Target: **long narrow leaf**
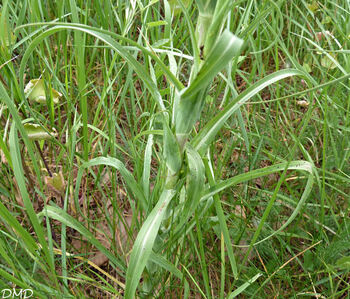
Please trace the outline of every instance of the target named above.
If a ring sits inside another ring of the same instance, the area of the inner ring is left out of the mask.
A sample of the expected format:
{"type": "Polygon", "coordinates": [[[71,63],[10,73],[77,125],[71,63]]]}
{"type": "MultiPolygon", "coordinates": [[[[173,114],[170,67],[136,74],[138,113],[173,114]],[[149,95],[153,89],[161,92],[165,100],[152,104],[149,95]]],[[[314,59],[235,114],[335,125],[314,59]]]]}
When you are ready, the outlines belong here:
{"type": "Polygon", "coordinates": [[[227,64],[230,61],[237,55],[241,52],[243,41],[226,29],[222,34],[212,50],[211,51],[205,61],[198,73],[195,79],[188,88],[183,90],[182,95],[182,100],[190,97],[204,87],[206,87],[212,80],[227,64]]]}
{"type": "Polygon", "coordinates": [[[302,76],[305,74],[299,70],[291,69],[287,69],[289,70],[284,70],[273,73],[260,80],[247,89],[238,96],[230,103],[219,113],[207,123],[207,124],[198,134],[193,140],[192,143],[196,150],[203,154],[221,128],[222,128],[229,117],[238,109],[251,98],[263,89],[268,86],[278,81],[288,77],[298,75],[302,76]]]}
{"type": "Polygon", "coordinates": [[[310,162],[304,161],[294,161],[290,162],[285,162],[260,169],[255,170],[233,177],[215,185],[208,189],[202,197],[202,200],[215,195],[224,190],[237,184],[264,176],[277,172],[283,171],[287,168],[289,170],[293,170],[306,171],[308,174],[308,180],[300,199],[298,203],[291,216],[285,221],[283,225],[271,234],[258,242],[256,242],[250,246],[256,245],[265,241],[280,232],[290,224],[295,218],[298,214],[302,208],[312,189],[313,184],[314,180],[314,174],[313,166],[310,162]]]}
{"type": "Polygon", "coordinates": [[[203,191],[203,187],[205,183],[205,168],[202,160],[199,154],[188,144],[186,146],[186,153],[188,162],[189,174],[188,172],[186,191],[187,196],[186,200],[184,204],[183,211],[181,215],[181,220],[178,226],[180,230],[187,221],[190,216],[191,216],[198,206],[203,191]]]}
{"type": "Polygon", "coordinates": [[[239,287],[233,292],[228,296],[228,299],[232,299],[236,297],[240,294],[248,287],[253,283],[260,277],[263,275],[260,273],[257,274],[242,285],[239,287]]]}
{"type": "Polygon", "coordinates": [[[22,90],[24,86],[23,76],[25,70],[25,66],[32,53],[37,45],[45,39],[50,36],[58,32],[65,30],[71,29],[81,31],[89,34],[99,39],[108,45],[126,60],[129,64],[134,70],[145,84],[156,101],[161,109],[165,108],[163,101],[158,89],[157,89],[145,68],[122,46],[117,42],[107,35],[103,33],[93,30],[93,28],[89,29],[83,26],[60,25],[49,29],[44,32],[40,34],[30,43],[25,52],[21,61],[20,70],[20,86],[22,90]]]}
{"type": "MultiPolygon", "coordinates": [[[[23,202],[30,220],[32,224],[41,246],[45,256],[45,262],[48,264],[51,271],[53,274],[55,272],[54,265],[54,260],[53,255],[48,249],[48,244],[46,240],[44,230],[39,221],[32,205],[32,201],[29,196],[26,186],[26,181],[23,170],[22,165],[22,161],[20,152],[18,136],[18,132],[15,124],[13,124],[10,131],[10,139],[9,137],[10,145],[11,159],[12,159],[14,175],[16,179],[23,202]]],[[[53,277],[57,277],[54,274],[53,277]]],[[[57,279],[56,282],[58,284],[57,279]]]]}
{"type": "MultiPolygon", "coordinates": [[[[117,266],[120,270],[125,271],[125,266],[121,264],[115,256],[97,240],[91,232],[87,229],[78,221],[62,209],[56,207],[50,206],[46,206],[43,211],[39,213],[39,216],[47,216],[51,218],[59,221],[67,226],[72,228],[76,230],[83,236],[100,251],[113,263],[117,266]]],[[[117,271],[121,274],[123,272],[117,271]]]]}
{"type": "Polygon", "coordinates": [[[151,254],[154,243],[159,230],[160,225],[162,220],[164,216],[168,205],[175,193],[175,190],[169,189],[165,189],[161,195],[159,200],[154,208],[151,212],[142,226],[133,246],[129,265],[126,276],[126,280],[125,299],[131,299],[133,298],[140,280],[142,273],[151,254]]]}
{"type": "Polygon", "coordinates": [[[205,97],[205,90],[213,79],[227,64],[231,60],[240,52],[243,42],[243,41],[227,30],[225,30],[203,64],[197,75],[188,88],[184,89],[180,94],[180,99],[178,104],[175,108],[175,115],[176,133],[180,136],[189,132],[199,117],[201,112],[205,97]]]}
{"type": "Polygon", "coordinates": [[[163,122],[164,137],[163,142],[164,140],[164,158],[168,168],[169,169],[171,170],[172,174],[176,174],[180,169],[182,164],[182,160],[181,151],[177,140],[173,133],[169,127],[167,122],[165,119],[163,122]]]}
{"type": "Polygon", "coordinates": [[[104,165],[113,167],[118,170],[124,179],[126,183],[129,188],[140,202],[144,209],[148,208],[147,207],[147,203],[143,192],[141,188],[132,175],[126,168],[124,164],[120,160],[110,157],[99,157],[89,161],[80,166],[77,176],[75,191],[75,200],[77,200],[81,183],[82,178],[85,168],[96,166],[104,165]]]}

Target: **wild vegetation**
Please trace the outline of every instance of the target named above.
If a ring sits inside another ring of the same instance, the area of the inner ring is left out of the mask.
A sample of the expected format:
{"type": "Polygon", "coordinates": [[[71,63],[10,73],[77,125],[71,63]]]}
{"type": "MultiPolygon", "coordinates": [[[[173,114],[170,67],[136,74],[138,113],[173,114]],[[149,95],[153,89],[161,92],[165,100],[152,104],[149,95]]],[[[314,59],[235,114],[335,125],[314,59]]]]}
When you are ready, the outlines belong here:
{"type": "Polygon", "coordinates": [[[350,2],[343,0],[312,1],[202,0],[135,0],[67,1],[3,0],[0,6],[0,198],[0,289],[31,289],[37,298],[169,298],[346,298],[350,292],[350,225],[349,221],[350,165],[350,58],[350,2]]]}

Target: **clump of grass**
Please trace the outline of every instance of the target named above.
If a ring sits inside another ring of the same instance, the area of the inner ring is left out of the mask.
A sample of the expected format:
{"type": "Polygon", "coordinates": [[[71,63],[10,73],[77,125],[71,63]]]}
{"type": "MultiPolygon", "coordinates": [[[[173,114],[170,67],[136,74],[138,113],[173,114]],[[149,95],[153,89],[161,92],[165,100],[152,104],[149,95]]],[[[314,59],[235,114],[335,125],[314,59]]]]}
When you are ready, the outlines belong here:
{"type": "Polygon", "coordinates": [[[0,144],[3,176],[0,182],[0,230],[1,287],[31,288],[37,297],[186,297],[200,296],[205,298],[266,297],[309,295],[340,296],[350,289],[346,279],[349,269],[345,238],[343,243],[336,237],[348,229],[346,224],[349,172],[348,129],[349,100],[347,84],[349,77],[345,32],[349,9],[345,2],[269,2],[216,0],[172,1],[88,2],[71,0],[62,2],[4,1],[1,7],[0,87],[0,144]],[[25,91],[26,83],[40,78],[40,101],[34,102],[25,91]],[[329,258],[328,246],[339,249],[336,259],[329,258]],[[334,10],[341,18],[331,17],[334,10]]]}

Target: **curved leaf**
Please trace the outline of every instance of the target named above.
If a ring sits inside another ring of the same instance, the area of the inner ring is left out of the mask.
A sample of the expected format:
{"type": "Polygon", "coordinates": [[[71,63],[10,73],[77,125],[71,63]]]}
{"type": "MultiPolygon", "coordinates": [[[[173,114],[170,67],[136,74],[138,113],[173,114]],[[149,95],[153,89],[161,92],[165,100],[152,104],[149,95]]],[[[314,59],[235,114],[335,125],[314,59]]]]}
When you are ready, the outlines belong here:
{"type": "Polygon", "coordinates": [[[182,157],[180,147],[177,140],[168,125],[167,121],[163,119],[164,140],[163,138],[164,144],[164,156],[167,167],[171,170],[172,174],[176,174],[180,170],[182,163],[182,157]]]}
{"type": "Polygon", "coordinates": [[[205,168],[202,160],[199,154],[188,144],[186,146],[186,152],[188,163],[189,172],[187,176],[187,180],[186,193],[187,197],[182,210],[180,222],[178,226],[180,229],[186,223],[188,219],[193,213],[196,209],[200,201],[201,195],[203,191],[203,187],[205,183],[205,168]]]}
{"type": "Polygon", "coordinates": [[[156,205],[151,212],[142,226],[140,231],[134,243],[126,276],[126,280],[125,299],[131,299],[133,298],[140,280],[142,273],[151,254],[154,243],[159,230],[159,228],[164,216],[168,205],[172,198],[175,194],[175,190],[171,189],[165,189],[162,193],[159,200],[156,205]]]}
{"type": "Polygon", "coordinates": [[[45,140],[50,139],[57,135],[57,133],[56,132],[52,132],[48,133],[41,125],[37,124],[36,124],[27,123],[23,125],[24,129],[25,129],[29,139],[32,140],[45,140]]]}
{"type": "MultiPolygon", "coordinates": [[[[24,90],[25,95],[27,96],[29,100],[34,101],[40,103],[46,104],[46,95],[44,83],[43,79],[33,79],[29,81],[24,90]]],[[[56,89],[51,88],[53,102],[56,104],[59,103],[59,99],[62,95],[62,94],[55,90],[56,89]]]]}
{"type": "Polygon", "coordinates": [[[256,245],[265,241],[278,233],[288,226],[294,219],[296,217],[303,206],[310,193],[312,189],[314,178],[313,174],[313,170],[314,166],[310,162],[304,161],[293,161],[291,162],[285,162],[275,165],[270,166],[260,169],[255,170],[242,174],[236,176],[219,183],[212,187],[208,189],[202,197],[202,200],[210,197],[228,188],[243,182],[247,181],[271,174],[276,172],[283,171],[287,168],[289,170],[298,170],[305,171],[309,173],[307,182],[306,186],[296,207],[292,214],[282,226],[264,239],[257,242],[250,246],[256,245]]]}
{"type": "Polygon", "coordinates": [[[192,144],[197,151],[203,154],[214,138],[219,131],[224,125],[228,118],[247,101],[256,94],[263,89],[268,86],[278,81],[291,76],[298,75],[304,76],[304,73],[298,70],[294,69],[289,69],[276,72],[265,77],[254,84],[239,95],[220,112],[206,124],[204,128],[199,132],[193,140],[192,144]]]}
{"type": "MultiPolygon", "coordinates": [[[[109,259],[113,263],[117,266],[120,270],[125,271],[125,266],[121,264],[115,256],[97,240],[91,232],[87,229],[77,220],[71,216],[66,212],[62,209],[56,207],[50,206],[46,206],[43,211],[38,214],[38,216],[47,216],[51,218],[59,221],[67,226],[72,228],[76,230],[83,236],[109,259]]],[[[122,274],[119,270],[118,273],[122,274]]]]}
{"type": "Polygon", "coordinates": [[[180,94],[180,100],[175,112],[176,134],[185,134],[189,132],[194,124],[199,118],[205,98],[203,92],[208,86],[213,79],[227,64],[231,60],[240,52],[244,41],[240,39],[227,30],[225,30],[203,64],[195,78],[190,84],[188,88],[182,90],[180,94]]]}
{"type": "Polygon", "coordinates": [[[130,190],[134,193],[135,197],[139,200],[144,209],[146,209],[147,205],[145,197],[142,190],[135,180],[131,173],[127,170],[124,164],[119,160],[115,158],[109,157],[98,157],[87,162],[81,165],[78,172],[76,181],[75,194],[75,200],[79,199],[78,198],[81,181],[85,169],[92,166],[107,165],[113,167],[118,170],[124,179],[126,183],[130,190]]]}

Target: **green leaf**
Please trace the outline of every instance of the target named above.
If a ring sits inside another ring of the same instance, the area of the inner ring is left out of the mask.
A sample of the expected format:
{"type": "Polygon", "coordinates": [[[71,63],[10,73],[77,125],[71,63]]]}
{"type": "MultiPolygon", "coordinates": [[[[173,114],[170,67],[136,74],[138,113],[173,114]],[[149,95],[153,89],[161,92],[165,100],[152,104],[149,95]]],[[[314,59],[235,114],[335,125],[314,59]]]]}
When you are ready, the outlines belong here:
{"type": "Polygon", "coordinates": [[[57,220],[65,225],[74,229],[80,233],[83,236],[93,245],[107,257],[113,263],[118,267],[121,271],[117,271],[121,274],[125,270],[125,266],[120,263],[114,254],[113,254],[96,239],[93,234],[78,221],[62,209],[55,207],[51,206],[47,206],[38,214],[38,218],[39,217],[47,216],[53,219],[57,220]]]}
{"type": "Polygon", "coordinates": [[[57,135],[57,133],[55,132],[50,132],[49,134],[46,130],[45,131],[41,125],[37,124],[25,123],[23,126],[30,140],[45,140],[50,139],[57,135]]]}
{"type": "Polygon", "coordinates": [[[239,38],[229,31],[225,30],[222,34],[213,48],[206,59],[193,82],[191,82],[190,86],[182,91],[181,97],[184,99],[189,98],[195,94],[200,90],[207,87],[214,77],[236,56],[240,53],[243,45],[243,40],[239,38]]]}
{"type": "Polygon", "coordinates": [[[165,214],[168,205],[172,198],[176,194],[175,190],[169,189],[165,189],[162,193],[157,203],[143,224],[133,246],[130,258],[129,266],[127,271],[126,278],[125,299],[133,299],[143,271],[151,254],[154,243],[158,233],[161,222],[165,214]]]}
{"type": "Polygon", "coordinates": [[[189,133],[195,123],[199,118],[206,95],[204,95],[205,90],[213,79],[227,64],[230,61],[240,52],[244,41],[240,39],[227,30],[225,30],[212,50],[205,61],[194,80],[190,84],[188,88],[182,90],[180,94],[180,99],[177,107],[175,113],[176,135],[180,135],[189,133]]]}
{"type": "Polygon", "coordinates": [[[151,22],[147,23],[147,28],[150,28],[162,26],[169,24],[165,21],[153,21],[155,22],[151,22]]]}
{"type": "Polygon", "coordinates": [[[164,156],[167,167],[171,170],[172,174],[177,174],[180,169],[182,164],[182,160],[181,151],[178,142],[168,125],[168,122],[164,119],[163,123],[164,133],[164,156]]]}
{"type": "Polygon", "coordinates": [[[241,294],[244,290],[257,280],[258,278],[262,276],[262,275],[263,274],[259,273],[257,274],[242,285],[239,287],[233,292],[228,296],[228,299],[232,299],[236,297],[241,294]]]}
{"type": "Polygon", "coordinates": [[[350,271],[350,256],[346,256],[344,257],[343,257],[337,260],[336,265],[338,267],[344,269],[349,269],[350,271]]]}
{"type": "Polygon", "coordinates": [[[192,144],[196,150],[202,154],[204,153],[216,135],[224,125],[228,118],[244,104],[251,98],[263,89],[268,86],[278,81],[291,76],[298,75],[304,75],[304,73],[298,70],[293,69],[289,69],[276,72],[265,77],[254,84],[239,95],[230,103],[225,106],[223,110],[210,120],[204,127],[196,136],[193,140],[192,144]]]}
{"type": "MultiPolygon", "coordinates": [[[[46,102],[46,96],[44,83],[43,79],[33,79],[29,81],[24,90],[25,96],[30,100],[36,102],[45,104],[46,102]]],[[[53,103],[58,104],[59,102],[59,98],[63,95],[54,89],[52,87],[51,90],[53,103]]]]}
{"type": "Polygon", "coordinates": [[[142,177],[142,185],[146,200],[150,199],[149,198],[150,188],[150,176],[152,157],[153,135],[153,134],[150,134],[148,138],[146,147],[144,155],[144,161],[142,177]]]}
{"type": "Polygon", "coordinates": [[[118,170],[124,179],[128,187],[139,201],[144,209],[147,209],[147,203],[143,192],[139,185],[135,180],[133,176],[127,169],[123,163],[119,160],[111,157],[98,157],[82,164],[78,172],[76,180],[75,193],[74,197],[77,202],[82,178],[84,173],[85,168],[102,165],[106,165],[113,167],[118,170]]]}
{"type": "MultiPolygon", "coordinates": [[[[237,184],[271,174],[276,172],[283,171],[287,168],[289,170],[296,170],[305,171],[308,173],[308,177],[306,186],[297,205],[292,214],[284,223],[281,227],[268,236],[258,242],[252,244],[252,246],[259,244],[265,241],[278,233],[288,226],[294,219],[298,214],[302,208],[312,189],[314,178],[313,172],[314,166],[310,162],[304,161],[293,161],[289,162],[285,162],[263,168],[255,170],[250,171],[236,176],[219,183],[207,189],[201,199],[202,200],[211,197],[224,190],[237,184]]],[[[259,226],[264,224],[264,221],[261,221],[259,226]]]]}
{"type": "Polygon", "coordinates": [[[181,216],[181,220],[179,225],[180,229],[187,221],[190,216],[191,216],[198,206],[203,191],[203,187],[205,183],[205,168],[202,160],[199,154],[187,143],[186,148],[185,147],[188,162],[188,166],[189,170],[187,177],[186,190],[186,199],[181,216]]]}

